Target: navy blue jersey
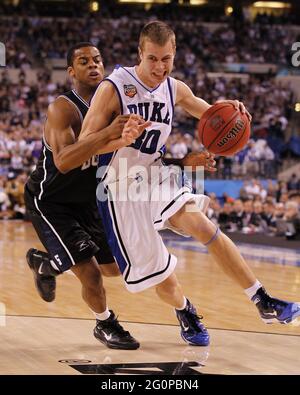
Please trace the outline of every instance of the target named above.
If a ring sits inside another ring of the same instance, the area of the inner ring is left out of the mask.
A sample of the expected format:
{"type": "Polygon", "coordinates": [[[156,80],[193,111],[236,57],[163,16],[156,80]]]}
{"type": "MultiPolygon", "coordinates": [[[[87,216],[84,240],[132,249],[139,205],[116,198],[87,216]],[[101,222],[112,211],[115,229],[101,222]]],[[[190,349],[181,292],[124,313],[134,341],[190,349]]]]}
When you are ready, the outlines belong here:
{"type": "MultiPolygon", "coordinates": [[[[30,176],[27,182],[27,189],[39,200],[45,200],[60,203],[71,203],[90,202],[95,201],[96,181],[96,174],[98,159],[96,156],[91,158],[79,167],[72,170],[65,174],[62,174],[55,165],[51,148],[43,137],[43,143],[42,150],[36,168],[30,176]]],[[[61,95],[63,97],[74,105],[82,123],[85,116],[89,108],[89,104],[78,95],[76,91],[72,90],[61,95]]]]}

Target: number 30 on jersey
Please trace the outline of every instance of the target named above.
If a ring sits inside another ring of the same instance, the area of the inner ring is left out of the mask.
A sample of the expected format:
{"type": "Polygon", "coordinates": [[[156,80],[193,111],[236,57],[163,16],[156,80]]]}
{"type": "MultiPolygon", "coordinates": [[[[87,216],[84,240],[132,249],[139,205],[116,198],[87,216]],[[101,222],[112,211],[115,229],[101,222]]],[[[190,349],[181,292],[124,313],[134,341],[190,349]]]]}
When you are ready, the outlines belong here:
{"type": "Polygon", "coordinates": [[[97,166],[98,164],[98,155],[94,155],[94,156],[82,164],[81,170],[85,170],[89,168],[91,166],[97,166]]]}

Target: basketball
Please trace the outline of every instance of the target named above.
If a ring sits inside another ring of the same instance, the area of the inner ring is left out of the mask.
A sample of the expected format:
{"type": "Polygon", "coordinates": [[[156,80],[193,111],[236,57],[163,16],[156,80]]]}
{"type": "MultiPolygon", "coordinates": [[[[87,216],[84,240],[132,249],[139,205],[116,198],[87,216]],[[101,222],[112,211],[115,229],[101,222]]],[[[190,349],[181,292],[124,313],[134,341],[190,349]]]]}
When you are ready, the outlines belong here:
{"type": "Polygon", "coordinates": [[[243,114],[230,103],[217,103],[210,107],[203,115],[200,120],[198,128],[199,136],[201,142],[208,151],[215,154],[225,156],[230,156],[243,149],[250,137],[250,122],[246,114],[243,114]]]}

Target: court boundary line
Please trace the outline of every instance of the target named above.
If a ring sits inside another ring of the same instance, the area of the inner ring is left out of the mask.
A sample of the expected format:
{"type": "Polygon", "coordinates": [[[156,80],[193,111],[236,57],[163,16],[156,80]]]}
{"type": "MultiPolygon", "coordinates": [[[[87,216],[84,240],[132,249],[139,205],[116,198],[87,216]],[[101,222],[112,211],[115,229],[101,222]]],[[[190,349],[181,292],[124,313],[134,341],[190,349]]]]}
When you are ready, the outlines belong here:
{"type": "MultiPolygon", "coordinates": [[[[300,337],[300,333],[298,334],[288,334],[269,332],[265,332],[245,330],[235,329],[222,328],[210,327],[206,326],[207,329],[212,330],[228,331],[235,332],[249,333],[264,334],[277,335],[281,336],[285,336],[300,337]]],[[[37,318],[58,319],[77,320],[86,321],[95,321],[94,319],[90,318],[64,317],[42,316],[28,315],[6,314],[6,317],[14,317],[33,318],[37,318]]],[[[155,323],[151,322],[129,321],[125,321],[121,320],[118,322],[134,324],[152,325],[169,326],[174,327],[178,327],[180,326],[175,324],[155,323]]]]}

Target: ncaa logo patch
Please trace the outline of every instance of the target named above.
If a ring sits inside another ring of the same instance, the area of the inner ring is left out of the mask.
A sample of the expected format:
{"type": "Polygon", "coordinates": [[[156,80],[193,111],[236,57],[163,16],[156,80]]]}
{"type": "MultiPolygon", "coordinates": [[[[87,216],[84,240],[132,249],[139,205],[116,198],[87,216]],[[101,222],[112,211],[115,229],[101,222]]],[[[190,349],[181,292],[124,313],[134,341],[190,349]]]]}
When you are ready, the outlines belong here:
{"type": "Polygon", "coordinates": [[[134,85],[130,84],[128,85],[124,85],[124,91],[125,95],[131,98],[133,98],[137,93],[137,89],[134,85]]]}

